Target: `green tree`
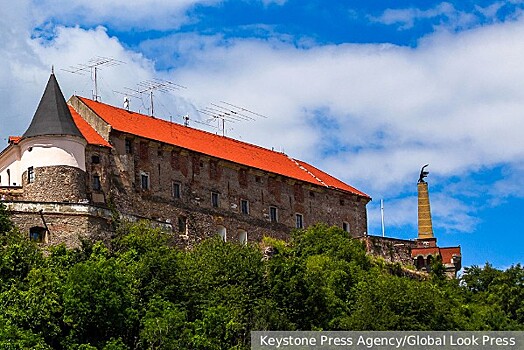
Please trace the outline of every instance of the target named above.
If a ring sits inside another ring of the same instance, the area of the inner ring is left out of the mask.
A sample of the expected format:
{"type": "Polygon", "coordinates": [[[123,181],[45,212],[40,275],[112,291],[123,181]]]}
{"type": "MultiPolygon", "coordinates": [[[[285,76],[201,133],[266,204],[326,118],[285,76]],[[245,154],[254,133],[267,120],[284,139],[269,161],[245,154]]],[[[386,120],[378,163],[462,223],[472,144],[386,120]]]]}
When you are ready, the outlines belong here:
{"type": "Polygon", "coordinates": [[[4,203],[0,202],[0,234],[4,234],[8,232],[14,228],[14,225],[10,218],[9,214],[6,207],[4,203]]]}
{"type": "Polygon", "coordinates": [[[127,345],[133,345],[135,341],[134,337],[138,332],[138,314],[136,302],[137,290],[137,282],[133,275],[129,273],[128,266],[118,259],[111,257],[108,250],[99,242],[94,246],[92,255],[89,260],[75,264],[69,271],[64,285],[63,304],[63,319],[69,331],[66,341],[68,345],[89,343],[98,346],[113,338],[121,338],[127,345]]]}

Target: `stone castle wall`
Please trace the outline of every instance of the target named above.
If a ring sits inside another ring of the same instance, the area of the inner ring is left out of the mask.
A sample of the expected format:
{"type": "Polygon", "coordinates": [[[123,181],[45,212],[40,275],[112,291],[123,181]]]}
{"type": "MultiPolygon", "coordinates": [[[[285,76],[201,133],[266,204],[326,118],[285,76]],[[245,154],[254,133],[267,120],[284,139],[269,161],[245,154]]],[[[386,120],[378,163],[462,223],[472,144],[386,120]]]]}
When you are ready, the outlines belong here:
{"type": "Polygon", "coordinates": [[[28,180],[28,174],[27,170],[22,174],[23,190],[23,200],[29,201],[52,202],[84,202],[87,200],[86,189],[86,172],[75,167],[67,166],[51,166],[49,167],[38,167],[34,168],[34,180],[30,183],[28,180]]]}
{"type": "Polygon", "coordinates": [[[94,202],[99,201],[112,202],[120,212],[153,219],[170,224],[175,232],[179,232],[191,243],[216,234],[219,226],[226,228],[228,240],[236,240],[240,232],[247,231],[249,240],[259,240],[265,235],[286,238],[291,228],[296,226],[296,214],[302,214],[304,227],[320,222],[341,227],[345,221],[354,236],[365,234],[366,228],[366,209],[367,199],[340,191],[298,181],[203,155],[198,153],[124,134],[114,132],[110,140],[114,148],[109,150],[98,147],[88,147],[86,151],[88,179],[98,176],[100,180],[100,189],[94,189],[92,181],[88,187],[88,196],[94,202]],[[278,222],[270,222],[270,207],[277,208],[278,222]],[[248,201],[248,213],[242,213],[242,201],[248,201]],[[217,208],[212,205],[212,192],[218,196],[217,208]],[[176,185],[181,195],[177,199],[174,190],[176,185]],[[93,164],[92,159],[98,160],[99,164],[93,164]],[[199,237],[191,235],[199,232],[199,237]]]}
{"type": "Polygon", "coordinates": [[[417,241],[399,239],[379,236],[366,235],[359,238],[361,240],[365,243],[367,252],[372,255],[380,257],[389,262],[393,263],[398,262],[406,266],[413,266],[413,259],[411,255],[411,250],[417,246],[417,241]]]}

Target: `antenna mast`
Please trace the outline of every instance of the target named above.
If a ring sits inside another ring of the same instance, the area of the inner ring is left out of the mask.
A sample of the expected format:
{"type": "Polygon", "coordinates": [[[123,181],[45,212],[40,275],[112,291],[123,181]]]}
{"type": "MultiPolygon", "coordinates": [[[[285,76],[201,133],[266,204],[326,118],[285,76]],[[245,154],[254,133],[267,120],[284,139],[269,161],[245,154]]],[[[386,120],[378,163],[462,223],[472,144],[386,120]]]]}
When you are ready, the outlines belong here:
{"type": "Polygon", "coordinates": [[[225,122],[233,123],[241,121],[252,121],[256,120],[255,117],[268,118],[261,114],[254,112],[242,107],[237,106],[227,102],[221,101],[218,103],[210,103],[211,106],[206,107],[197,111],[201,113],[211,117],[210,121],[214,119],[217,120],[218,128],[222,130],[222,136],[225,136],[225,122]]]}
{"type": "Polygon", "coordinates": [[[65,71],[76,74],[85,75],[88,71],[90,74],[93,82],[92,99],[96,101],[100,101],[100,96],[98,93],[98,71],[103,67],[109,67],[116,66],[121,64],[125,64],[125,62],[112,58],[106,57],[97,56],[90,59],[87,63],[83,64],[79,64],[75,66],[70,66],[69,69],[62,69],[65,71]]]}
{"type": "Polygon", "coordinates": [[[128,90],[136,94],[140,95],[145,93],[149,93],[150,105],[150,115],[154,117],[154,91],[160,91],[166,93],[172,91],[183,89],[187,89],[187,87],[174,83],[170,81],[158,79],[153,79],[140,82],[137,84],[137,88],[133,89],[125,87],[124,89],[128,90]]]}

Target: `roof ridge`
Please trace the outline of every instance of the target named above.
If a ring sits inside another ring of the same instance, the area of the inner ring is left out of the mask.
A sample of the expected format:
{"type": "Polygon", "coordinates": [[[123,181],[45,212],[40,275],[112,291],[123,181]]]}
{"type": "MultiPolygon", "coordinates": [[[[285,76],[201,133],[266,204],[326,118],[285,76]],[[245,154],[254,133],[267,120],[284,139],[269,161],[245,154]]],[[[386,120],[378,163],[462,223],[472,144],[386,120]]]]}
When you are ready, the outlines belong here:
{"type": "Polygon", "coordinates": [[[288,156],[288,158],[296,164],[299,168],[307,173],[315,179],[324,186],[327,187],[329,187],[325,182],[316,176],[303,166],[295,159],[291,157],[288,156]]]}
{"type": "Polygon", "coordinates": [[[238,140],[227,136],[223,136],[207,131],[187,126],[174,122],[169,121],[164,119],[151,116],[138,112],[131,111],[105,103],[97,101],[81,96],[76,96],[83,100],[87,100],[91,102],[100,104],[108,106],[112,108],[130,113],[136,114],[140,116],[145,117],[152,119],[156,121],[160,121],[166,123],[170,125],[174,125],[178,127],[185,127],[189,128],[194,131],[209,135],[213,137],[230,140],[230,141],[241,144],[246,144],[250,146],[254,147],[270,152],[281,155],[286,155],[289,159],[289,156],[283,152],[279,152],[262,146],[247,142],[238,140]]]}

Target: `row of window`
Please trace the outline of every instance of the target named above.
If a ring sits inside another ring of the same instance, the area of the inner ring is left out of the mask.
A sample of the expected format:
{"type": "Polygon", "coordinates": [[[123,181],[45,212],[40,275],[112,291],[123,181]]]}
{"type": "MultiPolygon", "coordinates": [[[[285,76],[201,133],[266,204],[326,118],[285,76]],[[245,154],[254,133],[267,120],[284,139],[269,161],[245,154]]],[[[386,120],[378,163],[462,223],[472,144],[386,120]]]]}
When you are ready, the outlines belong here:
{"type": "MultiPolygon", "coordinates": [[[[237,239],[240,244],[247,244],[247,231],[243,230],[244,229],[241,229],[237,230],[237,239]]],[[[226,228],[222,226],[218,226],[217,233],[221,238],[225,243],[227,240],[227,232],[226,228]]]]}

